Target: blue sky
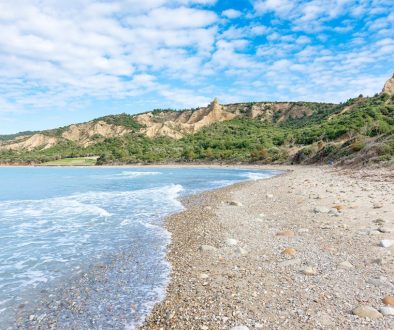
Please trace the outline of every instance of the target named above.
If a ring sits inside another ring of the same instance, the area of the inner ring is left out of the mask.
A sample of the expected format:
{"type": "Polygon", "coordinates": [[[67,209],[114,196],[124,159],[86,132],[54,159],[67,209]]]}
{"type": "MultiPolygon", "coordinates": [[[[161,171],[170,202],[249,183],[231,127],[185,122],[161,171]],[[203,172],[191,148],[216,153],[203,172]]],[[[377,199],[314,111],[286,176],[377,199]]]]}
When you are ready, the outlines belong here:
{"type": "Polygon", "coordinates": [[[156,108],[181,108],[203,106],[216,96],[222,102],[303,100],[340,102],[360,94],[371,95],[380,91],[384,83],[394,72],[394,0],[250,0],[246,1],[184,0],[121,0],[105,1],[83,0],[14,0],[0,2],[0,134],[56,127],[76,122],[86,121],[102,115],[122,112],[135,113],[156,108]]]}

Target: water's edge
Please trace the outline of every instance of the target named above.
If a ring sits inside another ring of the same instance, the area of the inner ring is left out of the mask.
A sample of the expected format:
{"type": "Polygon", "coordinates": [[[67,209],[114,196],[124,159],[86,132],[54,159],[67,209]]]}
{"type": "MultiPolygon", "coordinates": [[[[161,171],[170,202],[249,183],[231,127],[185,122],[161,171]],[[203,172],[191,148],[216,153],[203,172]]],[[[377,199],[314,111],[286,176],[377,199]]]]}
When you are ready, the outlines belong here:
{"type": "MultiPolygon", "coordinates": [[[[81,313],[87,309],[96,308],[96,306],[86,306],[86,302],[93,300],[93,296],[99,293],[104,288],[99,285],[104,285],[110,281],[116,281],[119,285],[115,288],[120,290],[127,283],[128,274],[132,273],[135,266],[142,266],[143,260],[136,260],[132,252],[125,249],[114,254],[102,258],[100,263],[87,264],[77,273],[67,279],[61,278],[53,283],[47,288],[41,291],[40,296],[33,306],[22,306],[15,312],[15,324],[7,329],[36,329],[41,328],[71,329],[82,329],[98,325],[94,319],[86,320],[82,323],[76,323],[70,328],[67,311],[81,313]]],[[[161,229],[165,231],[167,236],[167,242],[161,251],[164,269],[160,269],[164,283],[158,291],[153,293],[157,298],[146,306],[145,312],[140,316],[134,306],[124,306],[124,314],[134,313],[135,322],[130,323],[125,319],[117,319],[115,324],[110,319],[107,324],[114,328],[124,327],[128,329],[134,329],[142,325],[152,312],[155,306],[161,303],[165,300],[167,288],[171,280],[172,267],[168,259],[168,250],[171,244],[171,234],[166,226],[169,218],[186,210],[189,203],[198,202],[202,195],[228,189],[237,189],[245,185],[251,184],[255,181],[246,180],[221,187],[207,190],[176,198],[183,205],[183,210],[176,211],[162,218],[161,229]]],[[[286,172],[270,168],[274,172],[270,178],[260,179],[265,180],[281,175],[286,172]]],[[[241,166],[230,167],[236,169],[251,169],[251,167],[241,166]]],[[[214,168],[202,164],[202,167],[214,168]]],[[[269,170],[265,168],[257,168],[263,170],[269,170]]],[[[111,298],[104,295],[102,298],[111,298]]],[[[114,299],[116,304],[116,291],[114,299]]],[[[223,169],[223,166],[216,166],[223,169]]],[[[146,242],[139,242],[145,245],[146,242]]]]}

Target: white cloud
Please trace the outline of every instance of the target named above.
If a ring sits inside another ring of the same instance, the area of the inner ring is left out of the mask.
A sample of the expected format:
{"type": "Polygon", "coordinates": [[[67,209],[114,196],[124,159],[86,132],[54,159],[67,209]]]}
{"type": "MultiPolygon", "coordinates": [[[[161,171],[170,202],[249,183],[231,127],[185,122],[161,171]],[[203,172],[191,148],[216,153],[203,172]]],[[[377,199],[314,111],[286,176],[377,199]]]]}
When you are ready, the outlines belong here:
{"type": "Polygon", "coordinates": [[[227,9],[222,12],[222,16],[224,16],[230,19],[234,19],[240,17],[242,14],[243,13],[237,10],[231,9],[227,9]]]}

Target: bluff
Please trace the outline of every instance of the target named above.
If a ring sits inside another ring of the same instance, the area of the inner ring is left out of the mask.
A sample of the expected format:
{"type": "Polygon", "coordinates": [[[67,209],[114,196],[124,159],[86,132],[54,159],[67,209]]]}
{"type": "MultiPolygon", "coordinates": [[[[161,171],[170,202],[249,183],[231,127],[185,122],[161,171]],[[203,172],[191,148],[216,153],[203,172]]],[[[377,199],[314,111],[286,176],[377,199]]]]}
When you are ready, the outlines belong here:
{"type": "Polygon", "coordinates": [[[360,96],[339,104],[310,102],[257,102],[222,104],[216,99],[205,107],[181,110],[156,110],[134,115],[125,114],[105,116],[88,122],[39,132],[23,132],[8,136],[0,136],[0,163],[20,164],[25,163],[42,163],[63,158],[98,156],[98,164],[147,163],[189,161],[285,163],[303,163],[336,162],[341,164],[394,163],[394,75],[385,84],[381,92],[371,97],[360,96]]]}

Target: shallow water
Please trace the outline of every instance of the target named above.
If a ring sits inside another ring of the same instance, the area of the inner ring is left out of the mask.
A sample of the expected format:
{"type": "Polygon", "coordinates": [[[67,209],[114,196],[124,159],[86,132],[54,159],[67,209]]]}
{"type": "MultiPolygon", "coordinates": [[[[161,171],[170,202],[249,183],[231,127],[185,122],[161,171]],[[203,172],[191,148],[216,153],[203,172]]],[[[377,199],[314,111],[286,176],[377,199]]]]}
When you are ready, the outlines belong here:
{"type": "MultiPolygon", "coordinates": [[[[182,209],[179,197],[229,185],[240,181],[262,179],[278,173],[274,171],[264,171],[229,169],[113,168],[45,168],[20,167],[16,168],[0,168],[0,329],[13,324],[17,306],[27,306],[32,309],[38,298],[44,296],[49,289],[53,292],[72,277],[99,264],[107,271],[95,274],[89,281],[90,291],[85,294],[89,305],[82,310],[90,321],[86,322],[67,311],[61,318],[65,328],[133,327],[142,321],[155,302],[163,299],[165,287],[169,276],[170,268],[165,259],[165,249],[170,239],[168,232],[162,227],[164,217],[182,209]],[[98,280],[105,272],[105,279],[98,280]]],[[[72,285],[81,285],[81,278],[72,285]]]]}

